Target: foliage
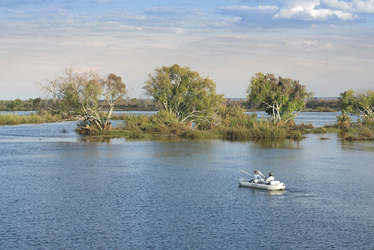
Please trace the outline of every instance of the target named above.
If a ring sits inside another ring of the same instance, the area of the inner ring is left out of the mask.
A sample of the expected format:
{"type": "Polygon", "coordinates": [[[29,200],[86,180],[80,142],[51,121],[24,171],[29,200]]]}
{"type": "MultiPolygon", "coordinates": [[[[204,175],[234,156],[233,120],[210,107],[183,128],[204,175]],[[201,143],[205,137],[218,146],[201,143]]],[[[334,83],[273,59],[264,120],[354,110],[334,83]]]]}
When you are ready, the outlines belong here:
{"type": "Polygon", "coordinates": [[[149,96],[153,97],[154,101],[160,104],[164,110],[170,113],[174,113],[179,121],[208,121],[216,108],[222,104],[224,96],[215,94],[216,85],[210,78],[201,78],[198,72],[192,71],[188,67],[182,68],[178,65],[175,65],[168,67],[157,68],[154,75],[149,74],[149,80],[145,82],[144,89],[149,96]]]}
{"type": "Polygon", "coordinates": [[[362,127],[360,130],[358,135],[361,137],[366,138],[372,138],[373,136],[373,132],[370,128],[366,127],[362,127]]]}
{"type": "Polygon", "coordinates": [[[183,132],[191,129],[191,123],[181,122],[177,119],[175,115],[164,110],[150,116],[148,115],[124,115],[124,129],[133,131],[138,132],[152,133],[159,134],[171,134],[178,135],[183,132]]]}
{"type": "Polygon", "coordinates": [[[255,105],[262,109],[264,109],[266,113],[272,116],[272,120],[276,123],[283,119],[288,120],[293,119],[295,110],[298,113],[305,107],[307,100],[312,97],[312,93],[307,92],[305,86],[299,84],[299,81],[288,78],[276,77],[272,74],[257,73],[251,80],[251,82],[247,91],[248,95],[248,103],[251,105],[255,105]]]}
{"type": "Polygon", "coordinates": [[[250,115],[245,114],[243,109],[239,107],[229,107],[225,108],[222,108],[219,113],[221,117],[222,121],[220,125],[218,125],[216,129],[222,134],[223,138],[233,140],[258,139],[262,139],[269,138],[267,139],[284,138],[299,138],[302,133],[303,132],[294,130],[292,123],[283,122],[279,122],[276,124],[268,120],[262,119],[257,119],[257,115],[254,113],[250,115]]]}
{"type": "Polygon", "coordinates": [[[370,127],[362,126],[364,127],[360,127],[358,130],[352,131],[356,133],[347,137],[346,140],[351,141],[374,141],[374,136],[373,138],[374,133],[373,129],[369,128],[370,127]]]}
{"type": "Polygon", "coordinates": [[[40,98],[32,99],[31,98],[27,100],[22,100],[18,99],[14,100],[0,100],[0,110],[5,111],[23,111],[38,110],[38,106],[40,98]]]}
{"type": "Polygon", "coordinates": [[[371,124],[374,120],[374,91],[370,90],[358,92],[355,93],[354,90],[350,89],[340,94],[340,99],[342,111],[352,114],[356,114],[362,116],[367,124],[371,124]]]}
{"type": "Polygon", "coordinates": [[[52,115],[48,114],[43,116],[35,114],[26,115],[6,114],[0,114],[0,125],[10,125],[27,124],[31,124],[29,123],[35,124],[60,121],[61,120],[61,116],[57,115],[52,115]]]}
{"type": "Polygon", "coordinates": [[[75,115],[82,117],[83,119],[78,127],[78,132],[90,134],[95,131],[106,130],[111,130],[111,125],[110,120],[116,101],[120,99],[125,95],[126,85],[122,83],[122,79],[114,74],[110,74],[105,78],[101,78],[98,74],[91,71],[80,73],[70,68],[66,70],[62,76],[58,76],[52,80],[47,80],[47,85],[40,85],[48,97],[44,102],[44,106],[51,112],[60,114],[64,116],[75,115]],[[102,112],[99,102],[100,98],[104,98],[108,106],[108,112],[102,112]]]}
{"type": "Polygon", "coordinates": [[[313,98],[307,102],[304,111],[313,112],[313,111],[322,112],[336,112],[341,110],[340,103],[341,102],[337,99],[321,99],[313,98]]]}
{"type": "Polygon", "coordinates": [[[345,111],[342,111],[342,114],[339,116],[337,116],[337,122],[338,128],[340,128],[341,130],[341,128],[345,129],[349,128],[350,124],[350,123],[352,120],[352,118],[347,115],[345,111]]]}

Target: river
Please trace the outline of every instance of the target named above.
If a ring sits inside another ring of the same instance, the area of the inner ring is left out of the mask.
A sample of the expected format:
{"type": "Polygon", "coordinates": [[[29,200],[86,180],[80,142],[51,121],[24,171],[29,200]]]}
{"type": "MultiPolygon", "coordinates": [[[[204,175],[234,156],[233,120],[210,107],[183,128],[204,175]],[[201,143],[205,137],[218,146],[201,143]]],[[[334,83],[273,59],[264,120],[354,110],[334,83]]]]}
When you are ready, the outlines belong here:
{"type": "MultiPolygon", "coordinates": [[[[49,124],[6,126],[0,128],[0,249],[241,249],[373,249],[374,213],[374,170],[374,142],[346,142],[341,134],[331,133],[320,135],[309,134],[306,139],[299,141],[286,140],[237,142],[221,140],[140,140],[114,139],[104,142],[89,142],[74,132],[75,121],[49,124]],[[271,170],[277,178],[286,184],[286,191],[271,192],[238,187],[238,179],[245,176],[239,169],[251,172],[257,168],[266,174],[271,170]]],[[[319,116],[315,113],[310,121],[335,120],[336,117],[319,116]]]]}

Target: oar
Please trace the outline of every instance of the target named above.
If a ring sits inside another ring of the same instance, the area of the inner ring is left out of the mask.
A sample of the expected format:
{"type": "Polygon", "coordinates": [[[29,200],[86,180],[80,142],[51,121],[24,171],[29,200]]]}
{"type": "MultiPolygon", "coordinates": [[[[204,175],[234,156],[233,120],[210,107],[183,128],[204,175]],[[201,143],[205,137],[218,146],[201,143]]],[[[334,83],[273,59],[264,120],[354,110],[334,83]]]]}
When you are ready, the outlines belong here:
{"type": "Polygon", "coordinates": [[[265,179],[265,176],[259,171],[258,171],[260,175],[262,175],[265,179]]]}
{"type": "Polygon", "coordinates": [[[246,174],[251,176],[251,174],[241,169],[239,170],[246,174]]]}

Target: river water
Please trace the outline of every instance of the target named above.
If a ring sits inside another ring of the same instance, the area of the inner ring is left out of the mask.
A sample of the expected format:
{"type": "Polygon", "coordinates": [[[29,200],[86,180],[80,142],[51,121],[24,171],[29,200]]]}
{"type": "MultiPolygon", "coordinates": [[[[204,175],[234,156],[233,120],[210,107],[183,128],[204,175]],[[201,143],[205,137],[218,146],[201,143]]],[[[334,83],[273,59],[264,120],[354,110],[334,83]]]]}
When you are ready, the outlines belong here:
{"type": "MultiPolygon", "coordinates": [[[[374,142],[346,142],[340,134],[307,135],[306,139],[297,142],[292,140],[235,142],[220,140],[138,140],[114,139],[103,142],[90,142],[74,133],[75,121],[49,124],[6,126],[0,128],[0,249],[241,249],[373,249],[374,215],[374,142]],[[265,175],[271,170],[277,178],[286,184],[286,191],[271,192],[238,187],[238,179],[245,176],[239,169],[249,172],[259,168],[265,175]]],[[[316,116],[315,121],[321,122],[325,118],[316,116]]]]}

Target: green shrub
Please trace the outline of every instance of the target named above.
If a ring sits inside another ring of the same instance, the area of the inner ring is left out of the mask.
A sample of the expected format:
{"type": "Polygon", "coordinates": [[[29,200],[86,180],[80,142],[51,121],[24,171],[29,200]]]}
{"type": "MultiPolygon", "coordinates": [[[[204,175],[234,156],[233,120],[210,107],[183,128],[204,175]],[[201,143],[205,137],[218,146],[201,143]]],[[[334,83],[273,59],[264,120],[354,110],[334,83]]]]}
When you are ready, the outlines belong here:
{"type": "Polygon", "coordinates": [[[372,117],[366,116],[363,118],[363,125],[369,127],[374,127],[374,119],[372,117]]]}
{"type": "Polygon", "coordinates": [[[370,128],[366,127],[361,127],[363,128],[360,128],[358,135],[359,137],[366,138],[372,138],[373,136],[373,132],[370,128]]]}
{"type": "Polygon", "coordinates": [[[337,116],[337,124],[339,129],[344,128],[342,129],[346,128],[345,129],[349,128],[351,120],[352,120],[351,117],[350,117],[343,111],[341,115],[339,116],[337,116]]]}

